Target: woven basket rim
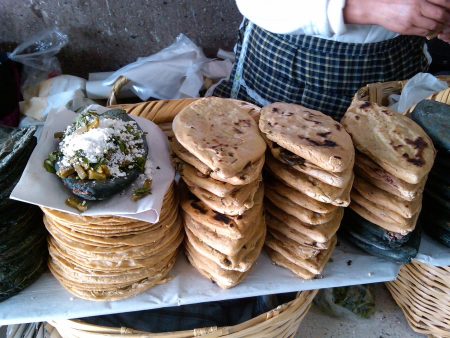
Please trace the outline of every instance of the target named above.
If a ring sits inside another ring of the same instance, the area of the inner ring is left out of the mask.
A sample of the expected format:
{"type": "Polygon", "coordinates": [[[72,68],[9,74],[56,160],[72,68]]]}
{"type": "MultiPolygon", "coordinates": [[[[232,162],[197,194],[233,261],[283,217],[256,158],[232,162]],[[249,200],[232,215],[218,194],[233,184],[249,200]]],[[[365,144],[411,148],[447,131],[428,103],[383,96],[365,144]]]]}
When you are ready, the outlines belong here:
{"type": "MultiPolygon", "coordinates": [[[[354,95],[354,99],[373,102],[386,107],[389,95],[396,93],[400,94],[403,88],[410,79],[406,79],[404,80],[391,81],[370,83],[360,88],[354,95]]],[[[167,100],[160,100],[126,104],[117,104],[117,98],[121,90],[130,80],[121,75],[114,84],[106,105],[112,107],[117,107],[122,108],[128,111],[138,110],[145,110],[150,111],[150,108],[145,107],[153,102],[161,102],[170,106],[176,102],[182,102],[186,105],[200,98],[191,98],[167,100]]],[[[156,123],[169,122],[173,119],[174,115],[164,111],[160,113],[163,117],[156,117],[158,112],[155,113],[155,122],[151,117],[150,119],[156,123]],[[169,117],[164,117],[164,115],[169,115],[169,117]]],[[[437,75],[436,77],[440,80],[447,82],[450,88],[450,75],[437,75]]]]}
{"type": "Polygon", "coordinates": [[[438,267],[430,265],[414,260],[413,262],[402,267],[395,281],[386,283],[386,285],[392,296],[403,312],[410,327],[415,331],[419,333],[440,337],[450,337],[450,266],[446,267],[438,267]]]}
{"type": "Polygon", "coordinates": [[[301,321],[309,309],[318,290],[310,290],[297,293],[295,299],[240,324],[224,327],[208,327],[174,332],[158,333],[154,333],[139,331],[127,328],[116,328],[84,323],[80,320],[57,320],[49,321],[50,324],[56,328],[62,337],[107,337],[111,338],[120,337],[133,337],[131,338],[144,337],[179,338],[197,337],[200,336],[205,338],[218,337],[238,338],[241,337],[258,337],[264,333],[264,337],[269,337],[268,333],[273,332],[273,338],[289,337],[296,332],[301,321]],[[285,336],[282,332],[286,332],[285,336]]]}
{"type": "MultiPolygon", "coordinates": [[[[385,106],[389,95],[396,93],[399,94],[410,79],[405,79],[407,80],[392,81],[371,83],[364,86],[359,89],[355,94],[354,99],[366,101],[374,102],[380,105],[385,106]]],[[[439,80],[444,81],[450,86],[450,75],[439,75],[436,76],[439,80]]]]}

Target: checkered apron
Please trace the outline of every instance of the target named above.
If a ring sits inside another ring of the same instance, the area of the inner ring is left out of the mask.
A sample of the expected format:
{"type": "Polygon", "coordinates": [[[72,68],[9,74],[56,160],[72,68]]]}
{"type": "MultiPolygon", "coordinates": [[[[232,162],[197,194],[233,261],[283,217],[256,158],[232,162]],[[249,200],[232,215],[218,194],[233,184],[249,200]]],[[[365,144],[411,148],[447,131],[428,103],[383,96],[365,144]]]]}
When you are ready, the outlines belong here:
{"type": "Polygon", "coordinates": [[[235,47],[236,61],[229,79],[219,84],[212,93],[216,96],[237,98],[263,106],[273,102],[281,102],[298,103],[308,108],[318,110],[340,121],[357,90],[369,83],[408,79],[417,73],[428,70],[428,61],[423,50],[424,38],[409,36],[401,36],[385,41],[367,44],[353,43],[345,43],[304,35],[277,34],[271,33],[245,20],[241,26],[238,41],[235,47]]]}

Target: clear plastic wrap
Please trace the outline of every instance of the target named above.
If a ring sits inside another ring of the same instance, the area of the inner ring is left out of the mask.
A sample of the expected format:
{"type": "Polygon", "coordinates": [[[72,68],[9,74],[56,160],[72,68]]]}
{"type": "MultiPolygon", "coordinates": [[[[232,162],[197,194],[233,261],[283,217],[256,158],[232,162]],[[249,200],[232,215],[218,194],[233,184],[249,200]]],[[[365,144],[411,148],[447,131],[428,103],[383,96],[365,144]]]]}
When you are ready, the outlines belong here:
{"type": "Polygon", "coordinates": [[[22,91],[28,87],[35,85],[45,79],[61,74],[61,67],[56,55],[69,41],[68,36],[55,28],[39,32],[23,42],[11,53],[7,56],[12,60],[24,65],[23,72],[23,76],[22,91]]]}

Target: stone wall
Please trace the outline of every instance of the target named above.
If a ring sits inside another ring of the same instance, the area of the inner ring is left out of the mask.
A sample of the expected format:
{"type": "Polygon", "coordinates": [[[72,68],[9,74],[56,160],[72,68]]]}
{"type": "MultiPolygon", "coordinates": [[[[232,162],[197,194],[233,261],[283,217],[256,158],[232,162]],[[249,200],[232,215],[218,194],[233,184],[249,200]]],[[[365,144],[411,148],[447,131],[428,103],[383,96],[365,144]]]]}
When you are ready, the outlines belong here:
{"type": "Polygon", "coordinates": [[[64,72],[84,76],[89,72],[114,70],[133,61],[138,57],[151,54],[171,44],[179,33],[185,33],[210,56],[215,54],[218,48],[231,50],[235,42],[238,27],[242,18],[236,7],[234,0],[122,0],[0,0],[0,51],[11,51],[15,46],[32,34],[46,28],[56,27],[69,35],[70,43],[58,56],[62,64],[64,72]]]}

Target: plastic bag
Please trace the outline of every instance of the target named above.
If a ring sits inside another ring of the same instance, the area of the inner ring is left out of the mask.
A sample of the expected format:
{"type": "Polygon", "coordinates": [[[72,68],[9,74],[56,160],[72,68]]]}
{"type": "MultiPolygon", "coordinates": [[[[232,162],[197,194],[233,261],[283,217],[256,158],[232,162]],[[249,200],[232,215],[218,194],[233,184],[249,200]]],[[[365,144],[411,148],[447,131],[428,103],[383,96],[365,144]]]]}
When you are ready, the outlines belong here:
{"type": "Polygon", "coordinates": [[[103,86],[112,86],[119,76],[124,76],[132,82],[131,89],[140,99],[144,101],[150,98],[163,99],[174,99],[188,97],[199,97],[199,92],[203,85],[203,76],[201,73],[201,68],[204,63],[209,61],[200,48],[187,37],[183,34],[180,34],[174,43],[155,54],[146,57],[138,58],[136,62],[130,64],[116,71],[103,82],[103,86]]]}
{"type": "Polygon", "coordinates": [[[229,76],[233,65],[234,54],[219,49],[217,60],[207,58],[198,46],[183,34],[180,34],[172,45],[150,56],[138,58],[136,62],[130,64],[105,77],[100,73],[90,73],[86,88],[88,97],[93,99],[106,98],[110,95],[114,82],[122,75],[131,81],[119,92],[119,97],[129,97],[136,94],[143,102],[149,99],[173,99],[191,97],[199,97],[202,89],[207,89],[214,83],[229,76]]]}
{"type": "Polygon", "coordinates": [[[392,103],[393,102],[398,101],[398,102],[391,104],[390,108],[400,113],[404,113],[410,108],[415,105],[420,101],[428,97],[434,93],[437,93],[449,87],[446,82],[440,80],[431,74],[427,73],[419,73],[408,80],[406,84],[402,90],[401,95],[391,95],[390,99],[392,103]]]}
{"type": "Polygon", "coordinates": [[[35,85],[43,80],[61,74],[61,67],[59,61],[55,56],[68,42],[68,36],[56,29],[48,29],[40,32],[32,36],[21,44],[11,53],[7,56],[12,60],[24,65],[23,74],[22,92],[24,92],[27,88],[35,85]]]}

